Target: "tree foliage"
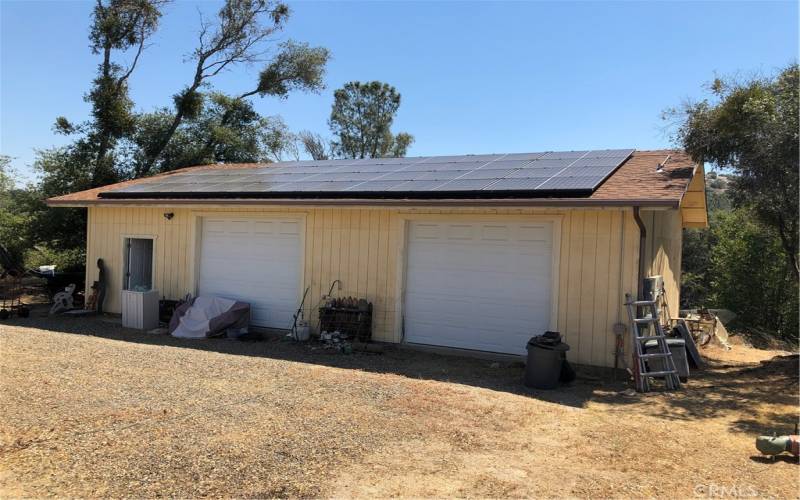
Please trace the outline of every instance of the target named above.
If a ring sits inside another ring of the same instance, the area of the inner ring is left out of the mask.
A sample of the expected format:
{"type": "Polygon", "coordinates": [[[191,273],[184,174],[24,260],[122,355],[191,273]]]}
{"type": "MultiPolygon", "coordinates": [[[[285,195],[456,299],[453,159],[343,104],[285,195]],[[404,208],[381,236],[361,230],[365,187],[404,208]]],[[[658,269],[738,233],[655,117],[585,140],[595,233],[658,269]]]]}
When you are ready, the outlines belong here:
{"type": "Polygon", "coordinates": [[[711,279],[712,299],[716,305],[735,311],[746,325],[760,328],[782,338],[797,341],[798,331],[798,289],[794,274],[787,270],[781,242],[773,227],[762,224],[754,218],[751,210],[740,208],[729,211],[720,212],[711,231],[714,244],[711,254],[711,279]]]}
{"type": "MultiPolygon", "coordinates": [[[[196,120],[203,111],[203,96],[200,90],[219,74],[237,65],[258,63],[273,35],[282,30],[290,14],[289,9],[285,4],[268,0],[227,0],[214,21],[202,20],[197,46],[193,53],[195,68],[191,83],[173,96],[174,108],[165,124],[157,129],[152,129],[149,139],[140,143],[146,145],[137,156],[134,171],[136,176],[143,176],[155,171],[176,168],[167,156],[170,143],[177,135],[180,143],[179,129],[184,120],[196,120]]],[[[261,72],[253,89],[229,99],[225,112],[220,114],[216,123],[224,129],[233,126],[229,121],[235,121],[237,111],[246,107],[245,98],[255,95],[285,98],[292,90],[317,91],[323,87],[324,70],[330,55],[327,49],[290,41],[278,45],[276,54],[261,72]]],[[[201,156],[208,156],[225,145],[216,142],[218,135],[209,133],[201,156]]]]}
{"type": "Polygon", "coordinates": [[[10,168],[10,160],[8,156],[0,155],[0,242],[16,260],[23,261],[30,266],[49,264],[57,264],[60,270],[68,270],[79,269],[84,263],[83,240],[77,239],[83,235],[81,230],[71,232],[58,230],[62,225],[81,224],[80,228],[86,227],[84,210],[70,209],[63,212],[50,214],[45,208],[40,187],[34,186],[17,186],[13,181],[14,173],[10,168]],[[61,234],[68,236],[68,240],[61,240],[61,234]]]}
{"type": "Polygon", "coordinates": [[[129,95],[129,82],[158,26],[162,8],[168,0],[96,0],[92,13],[89,35],[90,48],[99,58],[97,71],[84,98],[92,106],[89,120],[77,124],[62,116],[56,118],[54,130],[73,139],[65,146],[37,151],[34,167],[40,178],[38,184],[21,189],[1,186],[3,200],[14,199],[14,213],[2,212],[2,241],[20,241],[22,246],[39,251],[34,260],[48,258],[71,266],[82,253],[85,242],[86,213],[83,209],[48,208],[43,201],[47,198],[182,167],[207,163],[277,161],[298,156],[297,140],[280,117],[263,116],[255,110],[249,97],[269,96],[284,100],[293,91],[319,91],[324,85],[325,66],[330,56],[327,49],[293,41],[276,42],[275,38],[290,16],[286,4],[271,0],[226,0],[213,19],[202,18],[196,47],[191,56],[195,63],[192,77],[185,87],[164,96],[168,106],[138,113],[129,95]],[[264,64],[250,90],[237,95],[230,95],[210,87],[214,77],[220,73],[253,64],[264,64]]]}
{"type": "Polygon", "coordinates": [[[401,102],[401,94],[391,85],[376,81],[364,83],[355,81],[347,83],[334,93],[334,101],[329,121],[330,128],[335,137],[331,147],[338,157],[350,158],[400,157],[405,155],[414,138],[408,133],[392,134],[391,127],[401,102]]]}
{"type": "MultiPolygon", "coordinates": [[[[265,117],[257,113],[250,102],[217,92],[212,92],[207,95],[199,111],[190,118],[185,118],[163,151],[158,165],[168,170],[190,166],[223,162],[228,163],[266,162],[297,158],[296,139],[280,116],[265,117]]],[[[167,108],[139,115],[136,134],[131,138],[130,153],[133,157],[130,161],[135,164],[142,160],[138,156],[154,142],[159,141],[164,128],[169,126],[173,115],[167,108]]]]}
{"type": "Polygon", "coordinates": [[[708,191],[707,195],[709,210],[709,229],[684,229],[683,242],[681,308],[704,307],[729,309],[738,314],[740,325],[747,329],[755,329],[795,343],[798,337],[798,289],[793,272],[786,264],[781,241],[774,228],[761,222],[749,207],[732,208],[727,192],[708,191]]]}
{"type": "Polygon", "coordinates": [[[313,160],[326,160],[332,158],[334,155],[331,145],[319,134],[308,131],[301,131],[298,135],[298,139],[306,152],[311,156],[313,160]]]}
{"type": "Polygon", "coordinates": [[[157,29],[164,0],[97,0],[93,12],[89,35],[90,47],[93,53],[102,56],[91,88],[84,98],[91,106],[91,120],[77,125],[62,116],[56,119],[55,129],[60,133],[78,136],[71,147],[90,167],[90,185],[94,187],[115,182],[122,176],[113,152],[118,141],[133,132],[135,124],[132,101],[129,96],[128,81],[135,69],[145,48],[147,41],[157,29]],[[133,53],[131,61],[126,66],[116,61],[122,54],[133,53]]]}
{"type": "Polygon", "coordinates": [[[14,174],[10,167],[11,157],[4,155],[0,155],[0,242],[15,258],[20,259],[25,250],[27,243],[24,233],[24,229],[28,222],[27,214],[18,210],[16,206],[18,197],[18,191],[13,180],[14,174]]]}
{"type": "Polygon", "coordinates": [[[735,207],[748,209],[764,224],[775,231],[780,240],[784,259],[793,271],[796,282],[800,276],[798,261],[798,213],[800,158],[798,111],[800,104],[800,71],[797,64],[792,64],[773,77],[740,82],[718,79],[711,84],[712,98],[696,103],[690,103],[668,113],[681,121],[675,137],[696,161],[708,162],[718,167],[731,169],[737,174],[730,185],[730,196],[735,207]]]}

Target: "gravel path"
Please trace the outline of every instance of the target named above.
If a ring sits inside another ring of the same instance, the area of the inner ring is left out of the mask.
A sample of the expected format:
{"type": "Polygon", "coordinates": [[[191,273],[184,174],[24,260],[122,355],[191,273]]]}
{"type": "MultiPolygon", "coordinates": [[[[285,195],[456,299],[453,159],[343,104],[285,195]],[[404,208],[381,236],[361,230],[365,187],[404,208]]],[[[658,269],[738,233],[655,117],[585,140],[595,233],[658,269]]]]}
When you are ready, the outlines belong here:
{"type": "Polygon", "coordinates": [[[342,355],[276,340],[250,343],[220,340],[188,341],[138,333],[96,318],[32,318],[0,324],[0,493],[4,496],[264,497],[303,496],[692,496],[698,484],[756,488],[760,495],[795,496],[798,486],[796,464],[789,460],[766,462],[754,457],[753,437],[772,421],[785,425],[796,418],[796,385],[789,388],[789,399],[772,396],[745,377],[787,384],[783,371],[750,374],[739,365],[723,364],[679,394],[625,397],[619,386],[586,377],[571,388],[550,392],[530,392],[520,386],[521,366],[395,350],[380,354],[342,355]],[[743,381],[717,390],[734,373],[743,381]]]}

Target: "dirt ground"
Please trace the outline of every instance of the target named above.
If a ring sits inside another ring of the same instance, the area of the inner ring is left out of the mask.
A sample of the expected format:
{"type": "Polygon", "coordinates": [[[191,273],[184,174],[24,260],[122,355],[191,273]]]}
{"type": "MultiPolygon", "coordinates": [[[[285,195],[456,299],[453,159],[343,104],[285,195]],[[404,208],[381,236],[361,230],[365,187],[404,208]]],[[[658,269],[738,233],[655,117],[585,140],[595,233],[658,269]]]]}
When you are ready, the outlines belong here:
{"type": "Polygon", "coordinates": [[[274,339],[257,342],[181,340],[126,330],[105,318],[43,318],[36,312],[33,317],[0,323],[0,492],[3,497],[196,496],[255,497],[298,496],[373,497],[671,497],[738,496],[797,497],[800,486],[797,460],[787,457],[771,460],[759,457],[753,439],[761,433],[791,433],[798,418],[798,359],[776,351],[761,351],[739,345],[729,352],[715,347],[704,351],[712,366],[694,376],[681,392],[626,395],[626,385],[579,369],[579,380],[557,391],[529,391],[520,384],[523,369],[520,365],[391,349],[381,354],[345,355],[274,339]]]}

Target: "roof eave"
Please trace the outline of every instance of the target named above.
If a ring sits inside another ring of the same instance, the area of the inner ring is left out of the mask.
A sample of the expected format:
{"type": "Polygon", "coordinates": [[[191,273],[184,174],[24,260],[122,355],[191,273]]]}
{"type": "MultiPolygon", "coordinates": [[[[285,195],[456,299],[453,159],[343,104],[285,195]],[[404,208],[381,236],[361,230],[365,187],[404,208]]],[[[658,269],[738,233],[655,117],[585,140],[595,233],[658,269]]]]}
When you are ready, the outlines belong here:
{"type": "Polygon", "coordinates": [[[675,199],[656,200],[652,199],[632,199],[620,200],[616,199],[570,198],[530,198],[444,199],[323,199],[284,199],[280,198],[262,199],[231,198],[215,199],[128,199],[64,200],[54,198],[46,200],[49,207],[66,207],[81,208],[97,206],[178,206],[201,205],[264,205],[309,206],[349,206],[414,207],[437,206],[465,206],[469,207],[482,206],[505,207],[561,207],[570,208],[593,207],[641,207],[674,209],[679,207],[680,201],[675,199]]]}

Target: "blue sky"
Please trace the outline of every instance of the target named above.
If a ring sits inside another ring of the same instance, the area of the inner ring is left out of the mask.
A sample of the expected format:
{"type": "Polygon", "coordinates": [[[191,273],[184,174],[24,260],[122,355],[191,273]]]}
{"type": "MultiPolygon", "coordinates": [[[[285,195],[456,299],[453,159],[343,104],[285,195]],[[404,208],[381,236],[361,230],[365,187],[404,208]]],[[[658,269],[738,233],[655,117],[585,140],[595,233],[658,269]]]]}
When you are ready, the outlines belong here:
{"type": "MultiPolygon", "coordinates": [[[[705,94],[702,86],[717,74],[768,74],[798,58],[798,8],[796,2],[595,2],[577,3],[513,2],[292,2],[293,15],[282,37],[328,47],[334,56],[328,68],[326,90],[319,94],[293,94],[285,101],[255,98],[256,108],[265,115],[281,115],[294,131],[306,129],[326,133],[333,90],[350,80],[381,80],[396,86],[404,96],[394,130],[411,132],[416,138],[409,155],[453,154],[630,147],[644,149],[670,146],[660,114],[666,108],[705,94]]],[[[82,98],[92,79],[99,58],[88,50],[87,30],[92,3],[80,1],[41,2],[0,0],[0,153],[14,156],[14,166],[23,178],[30,179],[34,150],[64,143],[65,138],[52,134],[52,123],[59,114],[80,122],[89,111],[82,98]]],[[[161,27],[131,81],[131,94],[139,110],[170,104],[170,96],[187,83],[192,73],[191,62],[183,62],[196,40],[198,9],[213,16],[220,3],[177,1],[166,8],[161,27]]],[[[239,67],[212,82],[217,89],[232,92],[252,88],[257,68],[239,67]]]]}

